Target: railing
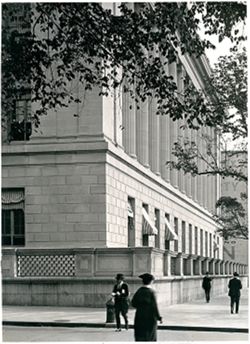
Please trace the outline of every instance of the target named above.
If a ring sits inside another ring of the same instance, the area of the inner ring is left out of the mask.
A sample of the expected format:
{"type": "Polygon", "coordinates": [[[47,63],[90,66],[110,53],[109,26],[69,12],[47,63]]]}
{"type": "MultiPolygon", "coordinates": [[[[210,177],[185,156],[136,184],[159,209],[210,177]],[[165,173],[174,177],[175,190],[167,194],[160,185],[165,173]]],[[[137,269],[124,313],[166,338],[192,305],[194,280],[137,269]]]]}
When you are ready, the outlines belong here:
{"type": "Polygon", "coordinates": [[[235,271],[242,275],[247,274],[247,265],[231,261],[225,261],[218,259],[193,255],[189,255],[147,247],[139,247],[135,248],[116,248],[76,249],[13,249],[2,248],[2,275],[4,279],[9,277],[18,278],[29,277],[27,278],[37,277],[41,278],[46,277],[93,277],[106,277],[114,276],[118,271],[128,276],[138,276],[140,273],[149,272],[153,274],[157,277],[172,276],[198,276],[203,275],[207,270],[212,275],[231,275],[235,271]]]}

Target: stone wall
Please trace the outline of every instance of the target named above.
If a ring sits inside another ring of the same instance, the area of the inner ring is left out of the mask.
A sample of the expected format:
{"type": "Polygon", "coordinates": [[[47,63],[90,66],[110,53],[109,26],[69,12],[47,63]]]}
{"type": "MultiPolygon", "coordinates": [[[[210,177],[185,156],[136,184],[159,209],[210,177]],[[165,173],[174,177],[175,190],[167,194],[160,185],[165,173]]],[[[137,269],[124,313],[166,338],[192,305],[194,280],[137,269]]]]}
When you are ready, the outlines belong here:
{"type": "MultiPolygon", "coordinates": [[[[192,300],[203,296],[201,286],[202,274],[201,269],[197,269],[197,274],[184,275],[182,260],[195,258],[184,258],[180,255],[173,257],[174,269],[178,275],[165,275],[169,271],[166,266],[170,253],[162,250],[149,247],[139,248],[55,249],[3,249],[2,266],[3,279],[2,281],[3,303],[7,305],[40,305],[83,306],[100,307],[104,305],[110,295],[116,272],[124,273],[130,286],[132,295],[140,285],[142,281],[137,277],[144,272],[151,272],[156,278],[155,285],[161,304],[172,304],[192,300]]],[[[246,288],[247,279],[244,270],[245,266],[230,262],[212,261],[211,268],[215,268],[216,264],[221,263],[230,264],[230,271],[214,269],[211,273],[213,277],[213,287],[219,295],[225,293],[227,289],[227,282],[234,271],[239,271],[246,288]]],[[[204,257],[195,257],[199,261],[204,257]]]]}
{"type": "Polygon", "coordinates": [[[40,148],[34,145],[25,148],[26,152],[19,146],[21,152],[17,153],[14,146],[7,147],[10,154],[4,154],[2,159],[3,165],[2,188],[24,188],[25,200],[25,247],[97,247],[102,247],[106,245],[106,198],[105,175],[105,144],[92,143],[79,144],[59,144],[60,148],[56,145],[48,144],[40,148]]]}
{"type": "MultiPolygon", "coordinates": [[[[50,278],[43,279],[39,278],[8,279],[4,279],[2,285],[3,305],[9,305],[48,306],[64,306],[95,307],[105,307],[105,304],[110,297],[114,283],[114,278],[94,277],[92,278],[82,278],[74,279],[60,278],[56,279],[50,278]]],[[[201,287],[202,277],[198,277],[191,277],[165,278],[157,279],[154,284],[157,294],[158,301],[161,306],[191,301],[192,300],[204,298],[204,292],[201,287]]],[[[227,293],[227,286],[230,276],[216,276],[213,281],[213,286],[211,291],[211,295],[223,295],[227,293]]],[[[135,292],[141,285],[141,280],[138,278],[127,277],[126,280],[129,285],[132,297],[135,292]]],[[[247,288],[247,277],[241,277],[243,288],[247,288]]]]}

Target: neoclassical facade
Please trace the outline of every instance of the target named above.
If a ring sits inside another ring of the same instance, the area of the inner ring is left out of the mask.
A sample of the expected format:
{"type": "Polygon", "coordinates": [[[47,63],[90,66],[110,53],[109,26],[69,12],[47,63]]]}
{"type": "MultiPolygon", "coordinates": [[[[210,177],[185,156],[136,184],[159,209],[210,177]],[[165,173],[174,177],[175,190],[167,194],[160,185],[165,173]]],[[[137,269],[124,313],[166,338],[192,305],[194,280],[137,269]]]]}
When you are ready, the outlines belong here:
{"type": "MultiPolygon", "coordinates": [[[[31,304],[65,304],[59,287],[66,283],[69,295],[73,289],[80,305],[101,305],[108,294],[113,275],[118,271],[124,273],[136,287],[138,274],[146,271],[153,272],[159,281],[160,298],[166,303],[179,302],[200,296],[200,278],[207,270],[217,276],[219,288],[224,292],[228,275],[236,270],[242,274],[246,273],[246,266],[237,262],[223,261],[223,239],[216,234],[216,225],[213,220],[214,205],[220,194],[220,181],[218,177],[192,177],[167,168],[166,161],[170,160],[173,142],[190,138],[199,144],[201,130],[216,140],[215,132],[209,128],[203,128],[199,131],[180,128],[183,123],[179,121],[174,122],[167,116],[156,116],[156,99],[147,99],[138,110],[129,95],[118,93],[108,97],[100,97],[96,89],[86,92],[76,83],[75,91],[82,96],[83,103],[72,105],[65,109],[50,113],[41,119],[39,131],[33,130],[29,140],[13,141],[2,144],[2,205],[3,281],[4,302],[8,304],[18,303],[16,295],[22,293],[24,302],[31,304]],[[47,282],[47,299],[43,302],[39,293],[40,282],[45,287],[47,282]],[[86,286],[85,297],[79,301],[79,282],[86,286]],[[177,295],[171,288],[171,282],[183,291],[177,295]],[[57,291],[49,292],[51,283],[57,286],[57,291]],[[106,284],[101,290],[98,283],[104,279],[106,284]],[[32,283],[32,293],[24,289],[32,283]],[[100,297],[97,301],[93,289],[100,297]],[[165,291],[169,289],[169,298],[165,291]]],[[[178,62],[167,66],[167,72],[174,77],[180,90],[184,87],[183,76],[187,75],[197,89],[205,89],[205,80],[210,71],[207,59],[180,55],[178,62]]],[[[70,305],[74,305],[75,299],[71,294],[70,305]]],[[[200,142],[200,149],[205,150],[200,142]]]]}

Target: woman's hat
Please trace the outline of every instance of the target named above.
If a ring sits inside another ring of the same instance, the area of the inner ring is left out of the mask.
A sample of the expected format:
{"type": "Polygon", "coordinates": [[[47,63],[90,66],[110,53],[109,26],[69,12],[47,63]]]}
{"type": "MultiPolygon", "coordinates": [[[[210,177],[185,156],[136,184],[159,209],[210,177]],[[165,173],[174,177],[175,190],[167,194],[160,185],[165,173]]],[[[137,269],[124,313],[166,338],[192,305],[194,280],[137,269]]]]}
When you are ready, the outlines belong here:
{"type": "Polygon", "coordinates": [[[119,272],[116,276],[116,280],[124,280],[124,275],[120,273],[119,272]]]}
{"type": "Polygon", "coordinates": [[[148,273],[143,273],[145,274],[139,275],[139,279],[140,277],[143,281],[144,282],[148,283],[152,281],[153,279],[154,281],[154,277],[153,275],[148,273]]]}

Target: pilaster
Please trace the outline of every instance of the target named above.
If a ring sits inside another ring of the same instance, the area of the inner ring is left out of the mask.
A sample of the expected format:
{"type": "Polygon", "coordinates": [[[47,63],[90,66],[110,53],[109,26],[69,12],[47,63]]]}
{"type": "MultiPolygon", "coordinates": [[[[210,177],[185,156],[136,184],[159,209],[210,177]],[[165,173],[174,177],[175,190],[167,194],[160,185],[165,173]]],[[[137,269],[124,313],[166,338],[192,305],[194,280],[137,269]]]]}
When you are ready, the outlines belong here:
{"type": "Polygon", "coordinates": [[[122,114],[123,120],[123,143],[125,151],[131,156],[131,157],[136,158],[136,107],[135,100],[130,96],[129,92],[123,92],[123,116],[122,114]]]}
{"type": "Polygon", "coordinates": [[[148,117],[148,100],[147,98],[144,102],[140,101],[139,102],[139,107],[136,111],[136,149],[138,161],[144,166],[148,168],[149,168],[149,143],[148,136],[149,138],[148,131],[149,120],[148,117]]]}
{"type": "Polygon", "coordinates": [[[152,171],[158,175],[160,175],[160,117],[156,114],[157,108],[157,104],[156,99],[153,97],[149,98],[149,163],[152,171]]]}

